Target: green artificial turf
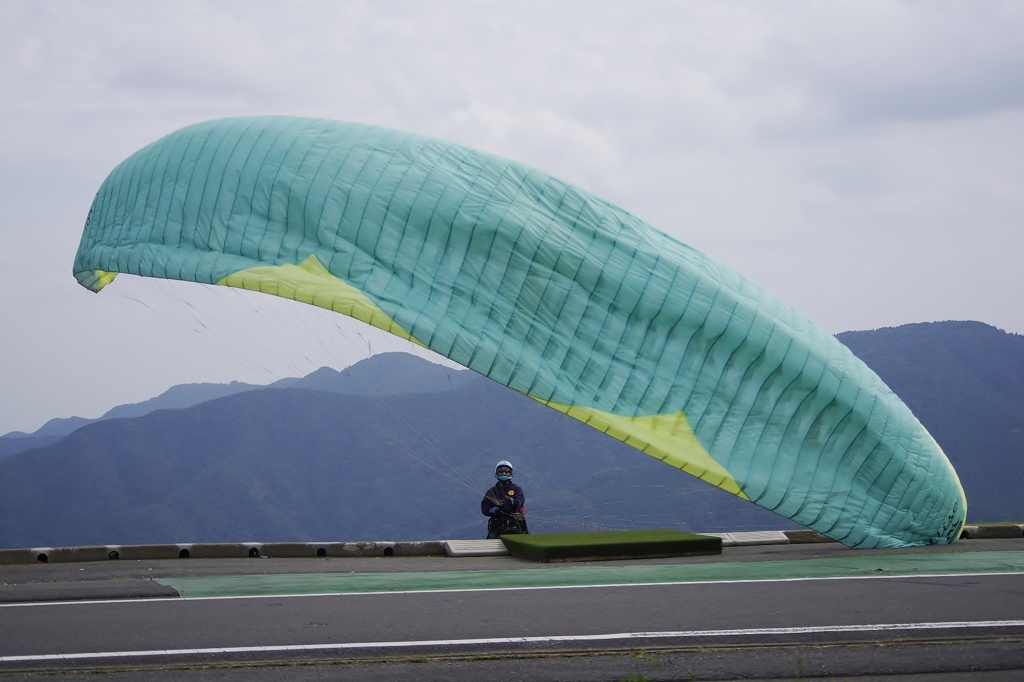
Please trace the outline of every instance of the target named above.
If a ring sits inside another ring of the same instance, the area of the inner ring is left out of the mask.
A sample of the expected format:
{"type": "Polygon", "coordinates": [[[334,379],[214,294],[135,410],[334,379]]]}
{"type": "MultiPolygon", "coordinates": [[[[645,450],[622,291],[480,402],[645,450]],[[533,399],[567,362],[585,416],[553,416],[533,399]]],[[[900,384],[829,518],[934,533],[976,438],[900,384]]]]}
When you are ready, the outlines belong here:
{"type": "Polygon", "coordinates": [[[500,539],[514,556],[537,561],[569,561],[644,558],[721,554],[723,541],[718,537],[697,535],[673,530],[656,529],[656,530],[563,533],[549,534],[505,535],[500,539]]]}

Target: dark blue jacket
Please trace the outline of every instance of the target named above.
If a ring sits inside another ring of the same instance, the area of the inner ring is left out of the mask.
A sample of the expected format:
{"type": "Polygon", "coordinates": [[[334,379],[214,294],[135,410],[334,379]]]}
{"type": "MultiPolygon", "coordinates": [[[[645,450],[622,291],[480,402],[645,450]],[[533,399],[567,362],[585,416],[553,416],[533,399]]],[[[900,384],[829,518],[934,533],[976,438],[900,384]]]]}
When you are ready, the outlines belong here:
{"type": "Polygon", "coordinates": [[[525,502],[525,495],[522,488],[515,483],[500,481],[486,492],[481,502],[481,513],[486,516],[492,516],[490,509],[498,506],[499,510],[494,516],[498,516],[502,514],[512,514],[521,510],[525,502]]]}

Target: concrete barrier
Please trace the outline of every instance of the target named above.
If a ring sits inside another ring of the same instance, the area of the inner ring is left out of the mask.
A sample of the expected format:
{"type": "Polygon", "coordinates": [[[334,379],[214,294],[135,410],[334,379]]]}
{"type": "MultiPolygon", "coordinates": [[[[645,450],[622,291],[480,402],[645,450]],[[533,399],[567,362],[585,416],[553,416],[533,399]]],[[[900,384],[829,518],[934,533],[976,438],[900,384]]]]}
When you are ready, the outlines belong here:
{"type": "MultiPolygon", "coordinates": [[[[184,558],[205,559],[270,557],[275,558],[310,558],[447,556],[445,541],[378,542],[212,543],[189,543],[133,545],[106,545],[67,547],[45,547],[14,549],[0,549],[0,565],[40,563],[55,563],[118,560],[160,560],[184,558]]],[[[815,531],[805,530],[710,533],[703,534],[721,538],[723,547],[770,544],[834,542],[829,538],[815,531]]],[[[1024,524],[975,524],[964,527],[960,539],[996,539],[1024,537],[1024,524]]]]}
{"type": "Polygon", "coordinates": [[[805,530],[795,530],[783,531],[785,535],[789,540],[790,544],[828,543],[836,541],[816,531],[807,529],[805,530]]]}
{"type": "Polygon", "coordinates": [[[31,549],[4,549],[0,551],[0,565],[9,564],[24,564],[37,562],[37,553],[31,549]]]}
{"type": "Polygon", "coordinates": [[[179,546],[172,544],[151,544],[149,545],[123,545],[118,548],[119,556],[119,560],[146,560],[179,558],[179,546]]]}
{"type": "Polygon", "coordinates": [[[317,549],[324,548],[326,553],[326,548],[333,543],[324,543],[317,545],[310,543],[294,543],[276,542],[262,544],[262,556],[273,558],[313,558],[317,557],[317,549]]]}
{"type": "Polygon", "coordinates": [[[326,556],[345,557],[371,557],[394,556],[396,543],[392,542],[340,542],[331,544],[327,548],[327,552],[326,556]]]}
{"type": "Polygon", "coordinates": [[[32,548],[30,551],[35,558],[36,561],[40,563],[49,563],[49,556],[53,554],[55,548],[47,547],[41,547],[39,548],[32,548]]]}
{"type": "Polygon", "coordinates": [[[319,557],[326,558],[355,557],[414,556],[445,556],[443,541],[423,541],[393,542],[375,541],[373,542],[337,542],[315,543],[269,543],[261,545],[261,556],[281,558],[319,557]]]}
{"type": "Polygon", "coordinates": [[[263,545],[259,543],[197,543],[190,546],[189,558],[205,559],[210,558],[255,558],[261,556],[263,545]]]}
{"type": "Polygon", "coordinates": [[[272,543],[249,542],[245,543],[190,543],[135,545],[114,545],[19,549],[0,549],[0,564],[52,563],[121,560],[209,559],[236,558],[307,558],[445,556],[444,541],[378,542],[272,543]]]}
{"type": "Polygon", "coordinates": [[[48,554],[48,563],[82,562],[85,561],[101,561],[108,560],[110,550],[105,546],[81,546],[79,547],[71,547],[51,548],[48,554]]]}
{"type": "Polygon", "coordinates": [[[445,556],[446,554],[444,541],[418,541],[396,542],[394,548],[395,556],[445,556]]]}
{"type": "Polygon", "coordinates": [[[980,525],[965,525],[961,533],[961,539],[988,539],[1011,538],[1020,538],[1024,537],[1024,524],[1010,524],[988,525],[978,524],[980,525]]]}

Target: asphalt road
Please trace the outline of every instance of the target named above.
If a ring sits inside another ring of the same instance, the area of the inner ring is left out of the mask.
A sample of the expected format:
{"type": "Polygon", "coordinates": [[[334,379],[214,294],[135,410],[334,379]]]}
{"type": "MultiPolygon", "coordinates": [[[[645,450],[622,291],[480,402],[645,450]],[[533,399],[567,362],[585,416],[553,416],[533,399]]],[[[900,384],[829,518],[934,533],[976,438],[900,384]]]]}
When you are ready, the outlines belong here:
{"type": "MultiPolygon", "coordinates": [[[[116,583],[142,584],[150,574],[212,574],[219,570],[211,563],[154,562],[152,566],[100,564],[2,568],[0,578],[9,596],[0,613],[0,673],[18,677],[57,672],[72,680],[78,670],[118,672],[126,679],[254,679],[620,679],[634,674],[653,679],[798,679],[801,675],[870,680],[899,673],[907,679],[1024,679],[1024,574],[918,576],[590,587],[205,599],[151,598],[93,600],[30,603],[9,598],[14,591],[56,594],[92,587],[96,597],[116,583]],[[40,659],[46,655],[101,653],[101,657],[40,659]]],[[[451,570],[455,567],[545,569],[506,558],[472,561],[432,559],[325,564],[336,570],[451,570]]],[[[745,561],[843,554],[843,548],[793,546],[734,552],[704,562],[745,561]]],[[[1020,541],[980,541],[971,547],[992,550],[1022,549],[1020,541]]],[[[295,571],[300,564],[274,564],[273,569],[295,571]]]]}

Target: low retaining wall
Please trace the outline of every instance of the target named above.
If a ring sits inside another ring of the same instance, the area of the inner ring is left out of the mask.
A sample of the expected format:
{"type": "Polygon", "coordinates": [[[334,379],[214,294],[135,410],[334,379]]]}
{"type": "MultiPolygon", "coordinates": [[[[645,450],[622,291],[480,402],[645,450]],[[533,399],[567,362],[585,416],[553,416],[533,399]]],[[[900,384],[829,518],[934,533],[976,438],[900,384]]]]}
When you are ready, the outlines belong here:
{"type": "Polygon", "coordinates": [[[417,541],[411,542],[246,543],[197,543],[134,545],[116,545],[0,550],[0,564],[49,563],[118,560],[149,560],[198,558],[306,558],[329,557],[436,556],[445,556],[444,541],[417,541]]]}
{"type": "Polygon", "coordinates": [[[961,534],[961,539],[985,539],[1008,538],[1020,538],[1024,537],[1024,524],[996,524],[991,525],[965,525],[961,534]]]}
{"type": "MultiPolygon", "coordinates": [[[[0,549],[0,564],[59,563],[116,560],[154,560],[184,558],[292,558],[410,556],[446,556],[445,541],[417,541],[411,542],[243,543],[198,543],[131,545],[106,545],[52,548],[0,549]]],[[[966,525],[960,539],[1024,538],[1024,524],[992,524],[988,525],[966,525]]],[[[833,542],[830,538],[811,530],[782,531],[790,544],[833,542]]],[[[735,542],[736,545],[765,543],[761,542],[735,542]]]]}

